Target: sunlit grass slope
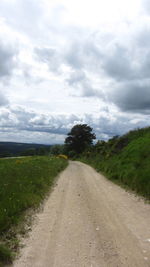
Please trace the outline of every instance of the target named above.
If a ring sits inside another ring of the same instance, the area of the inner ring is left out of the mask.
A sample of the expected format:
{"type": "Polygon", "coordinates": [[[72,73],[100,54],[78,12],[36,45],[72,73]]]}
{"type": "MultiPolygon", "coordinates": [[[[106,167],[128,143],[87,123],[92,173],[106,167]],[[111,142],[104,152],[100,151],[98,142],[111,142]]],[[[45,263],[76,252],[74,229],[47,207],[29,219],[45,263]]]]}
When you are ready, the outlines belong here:
{"type": "Polygon", "coordinates": [[[132,131],[121,137],[116,137],[112,139],[107,142],[101,142],[95,146],[88,156],[88,158],[85,154],[83,160],[88,163],[95,167],[98,171],[102,171],[108,178],[117,182],[135,191],[139,194],[143,196],[148,199],[150,199],[150,127],[145,128],[132,131]]]}
{"type": "Polygon", "coordinates": [[[67,165],[67,160],[59,158],[52,158],[44,156],[45,157],[32,157],[8,159],[0,159],[0,236],[1,240],[0,245],[0,261],[2,262],[11,260],[11,255],[10,251],[12,244],[10,241],[10,248],[4,245],[9,241],[3,242],[4,236],[8,236],[13,239],[15,234],[10,231],[11,227],[19,224],[22,219],[24,213],[27,209],[37,207],[46,194],[50,189],[57,174],[64,169],[67,165]]]}

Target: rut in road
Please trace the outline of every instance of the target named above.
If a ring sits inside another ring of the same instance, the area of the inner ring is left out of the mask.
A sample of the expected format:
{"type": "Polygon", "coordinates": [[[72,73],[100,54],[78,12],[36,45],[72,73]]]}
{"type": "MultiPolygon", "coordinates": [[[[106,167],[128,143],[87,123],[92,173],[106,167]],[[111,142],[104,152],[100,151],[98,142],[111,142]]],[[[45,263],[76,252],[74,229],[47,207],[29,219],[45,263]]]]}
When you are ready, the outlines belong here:
{"type": "Polygon", "coordinates": [[[79,162],[70,162],[66,170],[61,174],[55,187],[49,198],[45,203],[43,211],[37,215],[36,223],[33,225],[33,229],[29,236],[25,241],[25,246],[21,253],[21,257],[14,263],[13,267],[65,267],[69,266],[74,267],[118,267],[123,266],[128,267],[138,267],[150,266],[150,234],[149,230],[150,220],[150,206],[132,194],[125,191],[123,189],[107,180],[106,178],[99,174],[91,167],[79,162]]]}

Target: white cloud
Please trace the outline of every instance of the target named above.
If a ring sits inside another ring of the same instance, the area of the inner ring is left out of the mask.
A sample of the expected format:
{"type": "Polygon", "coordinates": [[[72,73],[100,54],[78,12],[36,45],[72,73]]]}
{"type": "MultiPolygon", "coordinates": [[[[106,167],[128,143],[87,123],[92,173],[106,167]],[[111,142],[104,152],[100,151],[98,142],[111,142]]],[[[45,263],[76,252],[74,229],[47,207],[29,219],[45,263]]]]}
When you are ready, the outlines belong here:
{"type": "Polygon", "coordinates": [[[99,138],[110,136],[123,133],[132,128],[148,125],[150,110],[150,81],[149,77],[150,59],[150,19],[148,10],[149,2],[145,0],[120,0],[108,1],[96,0],[92,1],[54,0],[50,1],[46,0],[0,0],[0,107],[1,139],[17,140],[19,133],[21,139],[39,142],[48,142],[49,134],[54,142],[62,142],[66,133],[74,124],[84,122],[92,125],[99,138]]]}
{"type": "Polygon", "coordinates": [[[6,141],[5,136],[10,142],[10,137],[12,137],[12,141],[17,141],[22,142],[23,140],[27,142],[27,141],[40,143],[43,137],[43,142],[49,144],[58,142],[62,143],[67,134],[70,130],[75,124],[86,123],[93,127],[94,132],[96,133],[97,139],[106,139],[114,136],[115,135],[120,135],[130,130],[139,126],[139,122],[143,126],[147,126],[148,124],[149,115],[145,116],[137,114],[137,115],[128,114],[128,119],[125,114],[119,114],[116,109],[112,115],[108,109],[100,111],[99,114],[83,114],[82,116],[78,114],[69,114],[71,115],[61,113],[61,114],[50,113],[44,114],[29,110],[18,106],[19,107],[7,108],[1,108],[0,113],[0,131],[2,140],[6,141]]]}

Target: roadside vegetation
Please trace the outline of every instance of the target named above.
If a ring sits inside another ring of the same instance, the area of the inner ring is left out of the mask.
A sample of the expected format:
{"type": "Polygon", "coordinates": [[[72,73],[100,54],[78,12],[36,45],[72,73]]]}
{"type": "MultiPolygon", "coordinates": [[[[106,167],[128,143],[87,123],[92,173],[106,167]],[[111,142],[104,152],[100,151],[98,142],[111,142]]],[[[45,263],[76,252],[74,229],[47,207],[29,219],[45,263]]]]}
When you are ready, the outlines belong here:
{"type": "Polygon", "coordinates": [[[46,195],[50,190],[50,188],[53,184],[54,180],[58,173],[64,169],[68,164],[66,159],[62,157],[57,157],[38,156],[34,157],[29,157],[9,159],[0,159],[0,266],[4,266],[4,263],[10,263],[16,252],[18,248],[19,244],[18,237],[17,239],[18,234],[22,234],[24,232],[24,228],[20,226],[24,220],[26,213],[30,208],[32,209],[37,208],[46,195]]]}
{"type": "Polygon", "coordinates": [[[122,136],[116,136],[106,142],[104,141],[99,141],[89,149],[83,152],[80,156],[80,160],[92,166],[97,170],[105,174],[108,178],[117,183],[125,187],[134,191],[140,195],[144,196],[146,199],[150,200],[150,127],[134,130],[122,136]]]}
{"type": "Polygon", "coordinates": [[[101,140],[97,141],[97,143],[93,145],[93,141],[96,137],[91,127],[85,124],[75,125],[68,134],[65,141],[64,151],[70,158],[84,162],[92,166],[99,172],[104,173],[106,177],[110,179],[116,183],[130,190],[134,191],[145,198],[145,199],[150,200],[150,127],[133,130],[122,136],[115,136],[107,141],[101,140]]]}

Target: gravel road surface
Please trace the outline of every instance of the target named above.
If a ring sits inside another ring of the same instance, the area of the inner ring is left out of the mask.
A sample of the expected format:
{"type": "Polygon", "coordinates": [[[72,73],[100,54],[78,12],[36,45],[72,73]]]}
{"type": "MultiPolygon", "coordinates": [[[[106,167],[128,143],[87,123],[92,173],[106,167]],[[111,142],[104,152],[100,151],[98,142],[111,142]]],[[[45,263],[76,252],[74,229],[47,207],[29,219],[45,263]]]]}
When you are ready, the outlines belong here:
{"type": "Polygon", "coordinates": [[[49,198],[46,200],[42,211],[38,213],[28,238],[23,241],[25,245],[21,252],[20,258],[14,262],[14,267],[112,267],[141,267],[150,266],[150,206],[142,200],[109,181],[103,176],[99,174],[91,167],[79,162],[70,162],[68,167],[61,174],[49,198]]]}

